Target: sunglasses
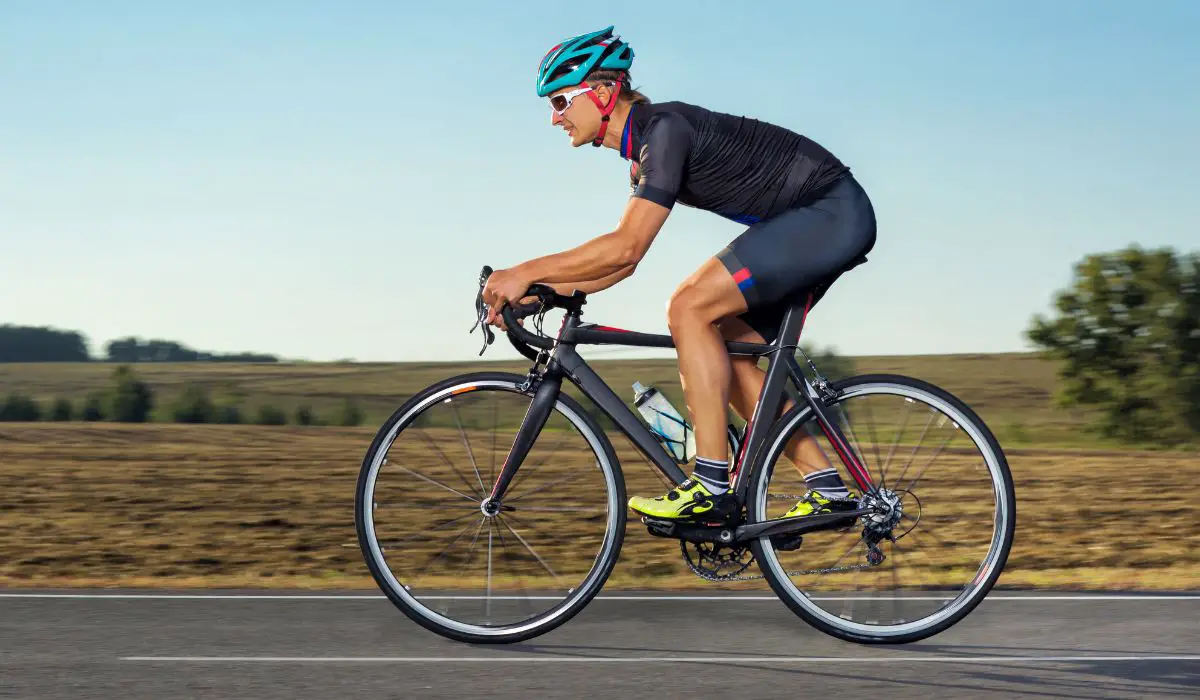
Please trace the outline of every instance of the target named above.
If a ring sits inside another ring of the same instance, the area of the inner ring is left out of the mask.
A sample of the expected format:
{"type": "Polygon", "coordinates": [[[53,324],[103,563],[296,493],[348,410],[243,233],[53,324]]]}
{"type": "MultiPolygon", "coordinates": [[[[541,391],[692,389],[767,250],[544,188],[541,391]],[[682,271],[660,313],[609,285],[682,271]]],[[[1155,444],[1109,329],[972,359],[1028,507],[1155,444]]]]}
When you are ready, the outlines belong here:
{"type": "Polygon", "coordinates": [[[552,109],[560,116],[568,109],[575,98],[580,95],[593,90],[590,86],[580,88],[561,94],[550,97],[549,101],[552,109]]]}

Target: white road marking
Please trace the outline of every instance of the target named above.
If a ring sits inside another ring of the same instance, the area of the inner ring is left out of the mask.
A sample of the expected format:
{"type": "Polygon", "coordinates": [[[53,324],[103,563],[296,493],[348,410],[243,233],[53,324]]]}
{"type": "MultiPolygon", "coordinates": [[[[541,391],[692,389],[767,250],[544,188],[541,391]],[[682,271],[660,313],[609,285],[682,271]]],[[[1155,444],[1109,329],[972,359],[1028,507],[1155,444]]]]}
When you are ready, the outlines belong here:
{"type": "MultiPolygon", "coordinates": [[[[152,594],[148,593],[116,594],[50,593],[0,593],[0,598],[93,599],[216,600],[286,600],[297,601],[320,600],[387,600],[384,595],[343,595],[301,594],[291,595],[269,594],[152,594]]],[[[1200,600],[1200,595],[1120,594],[1076,595],[1005,595],[991,594],[984,600],[1013,602],[1034,601],[1191,601],[1200,600]]],[[[616,595],[598,595],[593,601],[715,601],[724,602],[779,601],[776,596],[652,595],[616,595]]],[[[891,600],[890,593],[877,596],[811,596],[811,600],[891,600]]],[[[492,596],[491,600],[561,600],[563,596],[492,596]]],[[[483,600],[485,596],[430,596],[418,596],[424,600],[483,600]]],[[[905,596],[903,600],[951,600],[949,596],[905,596]]]]}
{"type": "Polygon", "coordinates": [[[1120,656],[990,656],[971,657],[906,655],[902,656],[820,657],[731,656],[643,657],[509,656],[480,657],[217,657],[144,657],[140,656],[120,657],[121,661],[144,662],[222,663],[256,662],[261,663],[510,663],[835,663],[840,662],[863,663],[981,663],[993,664],[1016,663],[1187,661],[1200,661],[1200,655],[1120,656]]]}

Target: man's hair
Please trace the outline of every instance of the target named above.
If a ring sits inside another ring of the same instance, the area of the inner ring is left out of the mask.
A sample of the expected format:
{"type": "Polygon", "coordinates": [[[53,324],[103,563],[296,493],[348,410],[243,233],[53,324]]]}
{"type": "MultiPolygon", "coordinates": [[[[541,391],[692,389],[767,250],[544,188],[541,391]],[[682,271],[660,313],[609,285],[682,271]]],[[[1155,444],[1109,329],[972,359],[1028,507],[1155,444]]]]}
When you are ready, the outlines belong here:
{"type": "Polygon", "coordinates": [[[633,104],[652,102],[648,97],[630,85],[631,79],[629,72],[621,71],[602,70],[592,72],[585,80],[590,83],[599,83],[612,84],[619,80],[623,83],[617,100],[633,104]]]}

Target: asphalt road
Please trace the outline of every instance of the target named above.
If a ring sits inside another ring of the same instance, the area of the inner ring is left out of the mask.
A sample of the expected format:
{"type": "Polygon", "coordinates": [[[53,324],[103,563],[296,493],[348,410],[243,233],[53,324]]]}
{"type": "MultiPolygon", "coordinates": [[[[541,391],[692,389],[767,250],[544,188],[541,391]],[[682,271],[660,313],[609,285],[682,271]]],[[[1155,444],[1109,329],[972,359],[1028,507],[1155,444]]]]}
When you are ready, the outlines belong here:
{"type": "Polygon", "coordinates": [[[268,595],[258,592],[28,591],[0,590],[0,697],[7,698],[498,698],[875,698],[1200,698],[1200,596],[1042,595],[995,592],[962,622],[932,639],[903,646],[871,647],[842,642],[812,629],[769,595],[731,593],[704,599],[664,599],[661,594],[605,594],[561,628],[521,645],[473,646],[445,640],[412,623],[380,596],[368,593],[268,595]]]}

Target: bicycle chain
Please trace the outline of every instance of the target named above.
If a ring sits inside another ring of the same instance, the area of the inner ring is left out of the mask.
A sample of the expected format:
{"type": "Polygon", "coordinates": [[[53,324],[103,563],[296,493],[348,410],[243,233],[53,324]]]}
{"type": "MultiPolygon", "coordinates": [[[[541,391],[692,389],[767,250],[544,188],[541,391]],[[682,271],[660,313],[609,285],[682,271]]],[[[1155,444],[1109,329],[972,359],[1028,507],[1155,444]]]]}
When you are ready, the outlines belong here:
{"type": "MultiPolygon", "coordinates": [[[[692,573],[705,580],[712,582],[745,581],[765,578],[764,574],[746,575],[713,575],[706,570],[698,567],[685,557],[685,563],[692,573]]],[[[792,571],[785,572],[786,576],[814,575],[859,570],[872,568],[878,565],[867,563],[855,565],[792,571]]],[[[782,500],[797,500],[803,498],[803,496],[771,494],[767,498],[782,500]]]]}
{"type": "MultiPolygon", "coordinates": [[[[765,578],[764,574],[723,576],[715,576],[685,560],[688,567],[694,574],[703,579],[712,582],[745,581],[765,578]]],[[[874,567],[868,563],[841,567],[835,567],[785,572],[787,576],[811,575],[865,569],[874,567]]]]}

